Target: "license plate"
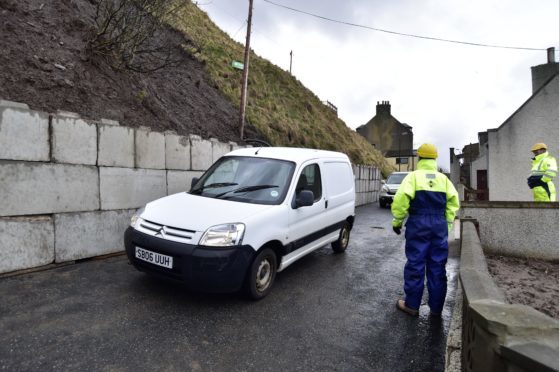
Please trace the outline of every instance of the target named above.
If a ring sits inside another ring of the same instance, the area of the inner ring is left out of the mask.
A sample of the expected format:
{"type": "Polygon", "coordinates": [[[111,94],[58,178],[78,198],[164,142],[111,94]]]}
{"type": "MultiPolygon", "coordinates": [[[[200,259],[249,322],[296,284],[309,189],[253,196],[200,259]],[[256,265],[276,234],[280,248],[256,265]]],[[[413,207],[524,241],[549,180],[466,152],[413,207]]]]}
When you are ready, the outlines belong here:
{"type": "Polygon", "coordinates": [[[135,247],[135,257],[138,259],[160,266],[172,269],[173,265],[173,257],[161,254],[144,249],[139,247],[135,247]]]}

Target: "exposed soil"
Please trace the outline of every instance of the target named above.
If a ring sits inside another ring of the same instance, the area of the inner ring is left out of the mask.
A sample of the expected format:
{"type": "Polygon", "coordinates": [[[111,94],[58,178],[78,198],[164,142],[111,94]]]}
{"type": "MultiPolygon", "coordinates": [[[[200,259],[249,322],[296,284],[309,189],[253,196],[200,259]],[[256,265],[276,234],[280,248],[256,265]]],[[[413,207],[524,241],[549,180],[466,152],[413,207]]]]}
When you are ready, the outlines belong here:
{"type": "MultiPolygon", "coordinates": [[[[105,59],[87,52],[87,42],[91,37],[94,26],[94,1],[84,0],[64,0],[56,1],[34,0],[0,0],[0,98],[28,104],[32,109],[53,113],[59,110],[76,112],[86,119],[98,120],[102,118],[117,120],[123,125],[132,127],[147,126],[159,131],[173,130],[180,134],[197,134],[205,138],[214,137],[224,141],[241,142],[239,137],[237,109],[216,89],[207,77],[202,64],[183,51],[180,45],[187,45],[190,40],[172,29],[162,29],[158,36],[172,41],[180,62],[177,67],[170,67],[150,73],[140,73],[112,69],[105,59]]],[[[245,138],[259,138],[254,129],[247,126],[245,138]]]]}
{"type": "Polygon", "coordinates": [[[530,306],[554,318],[559,320],[559,262],[554,262],[530,259],[498,256],[486,256],[489,271],[495,280],[496,284],[503,290],[507,299],[510,303],[530,306]]]}

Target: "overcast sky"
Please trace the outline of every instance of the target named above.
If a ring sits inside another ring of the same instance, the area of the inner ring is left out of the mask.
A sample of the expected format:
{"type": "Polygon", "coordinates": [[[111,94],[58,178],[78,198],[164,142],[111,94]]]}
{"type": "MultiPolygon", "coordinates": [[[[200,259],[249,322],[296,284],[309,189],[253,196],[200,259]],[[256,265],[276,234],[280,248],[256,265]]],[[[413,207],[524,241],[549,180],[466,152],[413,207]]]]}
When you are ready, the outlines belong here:
{"type": "MultiPolygon", "coordinates": [[[[402,33],[482,44],[544,49],[536,51],[481,47],[407,37],[331,22],[277,6],[263,0],[254,0],[251,46],[255,52],[285,70],[289,69],[289,52],[293,51],[292,73],[322,100],[328,100],[337,106],[340,118],[353,130],[375,116],[376,101],[391,101],[393,117],[413,127],[415,148],[424,142],[433,142],[439,149],[440,165],[448,169],[449,147],[461,149],[464,145],[477,142],[477,133],[501,125],[531,94],[531,66],[547,63],[547,47],[559,47],[557,28],[559,13],[559,1],[555,0],[394,0],[347,0],[343,1],[295,0],[269,0],[278,4],[344,22],[402,33]]],[[[218,26],[236,40],[244,44],[249,0],[198,0],[198,4],[218,26]]]]}

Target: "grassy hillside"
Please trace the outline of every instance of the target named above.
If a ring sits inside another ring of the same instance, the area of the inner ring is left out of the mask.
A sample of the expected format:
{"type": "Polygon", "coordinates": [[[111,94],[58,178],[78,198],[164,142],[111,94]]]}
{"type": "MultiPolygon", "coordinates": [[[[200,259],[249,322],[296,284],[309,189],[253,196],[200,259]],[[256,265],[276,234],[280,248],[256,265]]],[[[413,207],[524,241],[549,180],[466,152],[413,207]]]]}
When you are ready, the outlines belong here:
{"type": "MultiPolygon", "coordinates": [[[[316,148],[340,151],[348,154],[354,163],[376,165],[386,174],[391,168],[379,151],[375,150],[364,138],[346,126],[344,122],[338,118],[334,112],[323,104],[318,97],[302,85],[295,77],[252,52],[251,57],[248,84],[248,97],[246,115],[247,119],[272,145],[316,148]]],[[[187,51],[203,63],[215,84],[231,101],[235,106],[239,108],[242,71],[233,69],[231,65],[232,60],[243,61],[244,46],[234,41],[214,24],[205,13],[189,2],[184,6],[179,8],[168,21],[174,28],[185,33],[195,47],[189,46],[187,51]]]]}

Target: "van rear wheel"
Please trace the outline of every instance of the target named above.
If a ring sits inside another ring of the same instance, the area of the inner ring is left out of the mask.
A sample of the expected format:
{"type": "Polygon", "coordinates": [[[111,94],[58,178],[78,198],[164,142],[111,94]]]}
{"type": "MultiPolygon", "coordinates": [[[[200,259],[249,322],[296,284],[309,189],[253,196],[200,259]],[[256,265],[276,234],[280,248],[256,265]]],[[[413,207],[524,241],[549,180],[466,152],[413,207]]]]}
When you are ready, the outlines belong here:
{"type": "Polygon", "coordinates": [[[250,299],[259,300],[265,297],[270,291],[274,282],[277,270],[277,259],[273,250],[269,248],[264,248],[256,257],[251,265],[247,276],[245,285],[246,289],[246,293],[250,299]]]}
{"type": "Polygon", "coordinates": [[[346,250],[349,243],[350,233],[351,228],[349,223],[345,222],[340,232],[338,239],[331,244],[333,251],[337,253],[341,253],[345,251],[346,250]]]}

